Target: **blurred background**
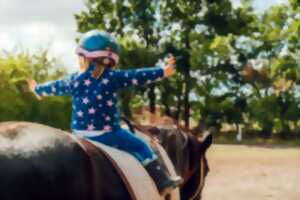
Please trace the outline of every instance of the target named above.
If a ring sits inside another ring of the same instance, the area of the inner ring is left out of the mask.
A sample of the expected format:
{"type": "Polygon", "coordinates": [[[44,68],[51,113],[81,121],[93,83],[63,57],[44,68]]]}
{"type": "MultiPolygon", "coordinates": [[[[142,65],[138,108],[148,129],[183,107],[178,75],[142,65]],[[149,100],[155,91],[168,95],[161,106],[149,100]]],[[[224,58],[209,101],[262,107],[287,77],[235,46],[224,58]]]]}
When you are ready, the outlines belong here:
{"type": "MultiPolygon", "coordinates": [[[[299,38],[300,14],[298,2],[293,0],[243,1],[175,1],[149,0],[144,2],[134,1],[116,1],[108,2],[99,0],[95,1],[70,0],[46,2],[37,0],[30,0],[25,4],[18,0],[0,0],[0,91],[1,106],[0,121],[25,120],[42,122],[59,128],[68,129],[70,109],[63,113],[70,101],[66,98],[50,98],[38,103],[26,90],[24,79],[33,78],[40,82],[57,78],[77,70],[78,65],[75,53],[76,41],[82,32],[97,28],[112,33],[122,45],[122,61],[120,66],[126,68],[154,66],[158,60],[171,53],[178,57],[177,75],[169,80],[146,87],[122,92],[119,97],[123,100],[120,105],[124,115],[132,117],[136,112],[147,109],[160,115],[168,115],[179,121],[187,127],[201,131],[213,127],[217,132],[231,140],[256,138],[254,142],[260,141],[259,138],[270,138],[284,140],[291,140],[296,144],[300,135],[300,95],[299,38]]],[[[219,137],[225,142],[226,138],[219,137]]]]}

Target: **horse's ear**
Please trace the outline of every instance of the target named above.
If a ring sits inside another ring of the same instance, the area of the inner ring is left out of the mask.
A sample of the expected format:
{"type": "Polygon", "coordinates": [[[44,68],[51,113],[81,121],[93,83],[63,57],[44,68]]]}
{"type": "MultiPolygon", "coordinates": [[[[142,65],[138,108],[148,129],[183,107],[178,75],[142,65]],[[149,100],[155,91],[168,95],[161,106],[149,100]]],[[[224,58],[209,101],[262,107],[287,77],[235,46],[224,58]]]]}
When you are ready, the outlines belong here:
{"type": "Polygon", "coordinates": [[[211,145],[213,141],[213,137],[211,132],[207,131],[209,132],[204,133],[204,135],[203,136],[198,138],[198,142],[199,141],[201,146],[200,147],[201,152],[204,153],[207,151],[207,150],[211,145]]]}

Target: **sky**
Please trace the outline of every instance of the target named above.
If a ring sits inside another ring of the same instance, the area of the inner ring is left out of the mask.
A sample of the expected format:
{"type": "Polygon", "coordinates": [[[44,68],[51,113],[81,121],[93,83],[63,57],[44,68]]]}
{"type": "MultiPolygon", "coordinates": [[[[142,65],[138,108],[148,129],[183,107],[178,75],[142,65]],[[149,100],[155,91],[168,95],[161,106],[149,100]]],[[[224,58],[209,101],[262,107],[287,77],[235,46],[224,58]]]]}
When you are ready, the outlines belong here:
{"type": "MultiPolygon", "coordinates": [[[[75,53],[76,44],[75,39],[78,36],[74,14],[79,12],[84,9],[84,0],[52,0],[48,1],[42,0],[0,0],[0,49],[5,51],[12,52],[23,49],[32,53],[40,51],[47,48],[50,50],[50,57],[53,57],[59,60],[68,70],[70,72],[76,71],[78,67],[77,59],[75,53]]],[[[285,0],[254,0],[254,7],[260,12],[275,4],[288,2],[285,0]]],[[[237,7],[240,3],[240,0],[232,0],[237,7]]]]}
{"type": "Polygon", "coordinates": [[[48,1],[42,0],[0,0],[0,49],[11,52],[22,49],[27,50],[32,53],[40,51],[43,49],[49,48],[51,57],[56,57],[70,71],[74,71],[78,68],[76,55],[74,53],[76,47],[75,38],[79,35],[76,30],[76,23],[74,18],[74,14],[79,12],[84,9],[84,4],[83,0],[52,0],[48,1]]]}
{"type": "MultiPolygon", "coordinates": [[[[267,9],[273,5],[276,4],[282,3],[286,3],[289,1],[287,0],[253,0],[253,5],[258,12],[261,12],[267,9]]],[[[240,4],[240,0],[232,0],[232,1],[236,6],[240,4]]]]}

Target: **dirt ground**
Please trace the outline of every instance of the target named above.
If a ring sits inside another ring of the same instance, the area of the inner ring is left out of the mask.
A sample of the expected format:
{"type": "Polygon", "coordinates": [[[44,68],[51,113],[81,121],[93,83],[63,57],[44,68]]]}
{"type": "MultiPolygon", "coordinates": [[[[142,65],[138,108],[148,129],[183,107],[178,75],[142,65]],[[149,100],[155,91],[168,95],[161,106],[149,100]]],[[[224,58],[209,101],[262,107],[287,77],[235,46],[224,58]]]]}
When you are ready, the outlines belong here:
{"type": "Polygon", "coordinates": [[[211,170],[206,180],[206,184],[203,193],[203,200],[300,200],[300,148],[270,148],[254,147],[235,145],[213,145],[208,152],[208,159],[211,170]]]}

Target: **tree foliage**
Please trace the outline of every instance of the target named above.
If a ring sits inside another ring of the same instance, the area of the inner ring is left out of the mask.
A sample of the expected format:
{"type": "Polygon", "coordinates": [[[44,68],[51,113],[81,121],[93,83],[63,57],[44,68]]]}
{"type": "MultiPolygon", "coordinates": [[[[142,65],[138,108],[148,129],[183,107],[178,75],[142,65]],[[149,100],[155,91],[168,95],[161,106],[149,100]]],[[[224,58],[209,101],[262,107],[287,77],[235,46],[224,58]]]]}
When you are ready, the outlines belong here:
{"type": "Polygon", "coordinates": [[[28,89],[26,81],[31,78],[35,79],[39,82],[43,82],[48,80],[55,79],[67,73],[63,68],[58,68],[57,61],[49,59],[47,50],[40,53],[35,55],[31,55],[25,52],[20,53],[16,55],[8,54],[0,56],[0,102],[1,100],[0,109],[0,121],[32,121],[47,124],[59,128],[69,129],[70,109],[70,102],[68,99],[56,98],[49,98],[39,102],[28,89]]]}
{"type": "MultiPolygon", "coordinates": [[[[130,68],[152,66],[160,59],[171,53],[177,57],[177,74],[173,77],[157,84],[132,90],[125,90],[120,93],[122,112],[128,116],[132,115],[132,111],[146,103],[150,104],[150,110],[157,105],[162,106],[163,113],[187,124],[202,129],[213,127],[221,129],[224,124],[235,125],[243,124],[251,131],[259,131],[265,136],[276,134],[286,137],[293,133],[299,133],[300,127],[300,58],[300,45],[299,41],[300,29],[300,6],[297,0],[289,0],[288,4],[275,5],[261,14],[256,13],[251,4],[251,0],[243,0],[241,6],[235,8],[230,0],[152,0],[142,1],[130,0],[122,1],[86,0],[86,8],[75,16],[79,32],[84,32],[96,28],[110,32],[116,37],[123,48],[120,65],[130,68]]],[[[67,127],[69,118],[59,112],[70,101],[60,98],[50,98],[38,104],[29,94],[21,92],[26,77],[33,77],[40,82],[63,75],[65,72],[54,67],[55,61],[47,60],[47,51],[34,56],[26,54],[0,56],[0,100],[5,103],[0,105],[1,114],[0,120],[14,119],[21,120],[28,119],[52,124],[57,127],[67,127]]]]}
{"type": "MultiPolygon", "coordinates": [[[[242,6],[234,8],[230,0],[214,1],[207,0],[197,1],[168,0],[164,1],[119,1],[109,2],[100,0],[87,2],[88,11],[84,11],[76,16],[78,23],[79,30],[84,31],[90,28],[100,28],[113,33],[122,39],[128,37],[128,33],[138,36],[136,41],[144,47],[145,57],[139,57],[141,63],[146,63],[147,57],[155,52],[159,52],[156,56],[168,52],[180,57],[178,61],[178,68],[179,74],[168,81],[164,81],[159,87],[160,91],[161,102],[166,114],[178,119],[182,119],[189,125],[190,115],[198,127],[206,127],[213,126],[221,128],[222,124],[246,124],[268,134],[289,132],[299,129],[299,71],[299,15],[299,2],[291,0],[289,4],[282,4],[272,7],[261,15],[256,14],[249,0],[242,1],[242,6]]],[[[131,57],[125,56],[126,61],[130,62],[131,57]]],[[[125,44],[124,49],[131,48],[125,44]]]]}

